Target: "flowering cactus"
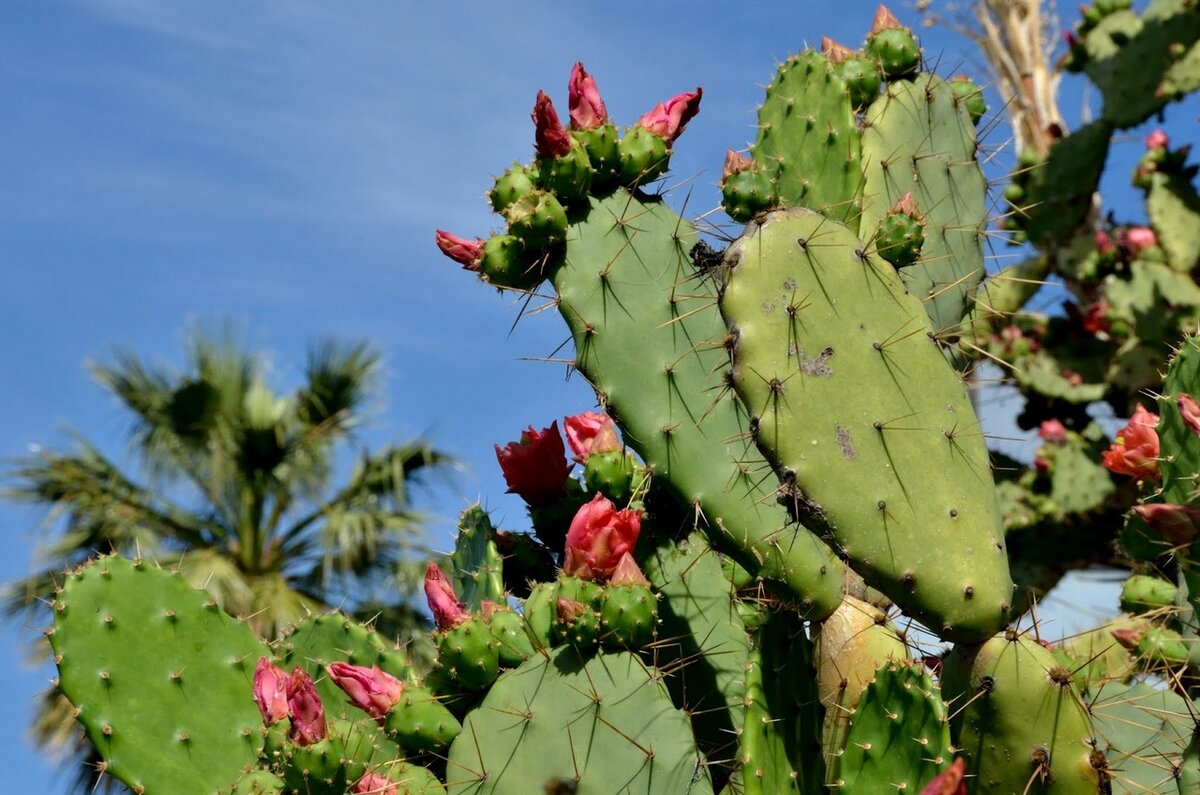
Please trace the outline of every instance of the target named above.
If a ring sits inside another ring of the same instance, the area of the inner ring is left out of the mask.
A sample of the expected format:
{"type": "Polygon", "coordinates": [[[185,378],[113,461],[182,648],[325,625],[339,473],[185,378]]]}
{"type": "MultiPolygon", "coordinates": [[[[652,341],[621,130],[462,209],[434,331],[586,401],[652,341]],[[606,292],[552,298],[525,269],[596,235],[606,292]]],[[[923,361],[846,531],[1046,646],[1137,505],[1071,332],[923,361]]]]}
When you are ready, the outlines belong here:
{"type": "Polygon", "coordinates": [[[499,445],[495,446],[496,455],[511,493],[519,494],[529,505],[536,506],[550,503],[562,495],[564,484],[569,475],[571,467],[565,456],[565,448],[555,420],[550,427],[537,431],[531,426],[522,434],[519,441],[509,443],[502,449],[499,445]]]}
{"type": "Polygon", "coordinates": [[[1159,440],[1155,429],[1159,420],[1158,416],[1139,405],[1127,425],[1118,433],[1114,442],[1103,456],[1103,465],[1113,472],[1141,479],[1153,479],[1158,477],[1159,440]]]}
{"type": "Polygon", "coordinates": [[[598,493],[591,501],[579,509],[567,533],[564,569],[568,573],[583,579],[605,581],[612,575],[623,556],[634,548],[641,528],[641,510],[617,510],[611,501],[598,493]]]}

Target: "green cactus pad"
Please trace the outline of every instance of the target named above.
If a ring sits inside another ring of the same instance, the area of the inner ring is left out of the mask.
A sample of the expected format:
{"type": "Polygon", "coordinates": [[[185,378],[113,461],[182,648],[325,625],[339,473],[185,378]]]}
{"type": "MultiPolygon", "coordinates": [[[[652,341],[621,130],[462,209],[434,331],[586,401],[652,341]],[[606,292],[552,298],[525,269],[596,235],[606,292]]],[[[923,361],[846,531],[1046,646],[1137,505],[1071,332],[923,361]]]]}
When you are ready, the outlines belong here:
{"type": "Polygon", "coordinates": [[[459,517],[455,549],[449,558],[452,565],[451,580],[459,599],[470,612],[478,612],[484,599],[499,603],[504,602],[503,560],[496,546],[495,529],[487,514],[477,502],[465,510],[459,517]]]}
{"type": "Polygon", "coordinates": [[[450,748],[447,766],[447,789],[452,794],[554,792],[556,786],[583,793],[712,793],[686,714],[675,709],[660,679],[662,675],[628,652],[600,653],[582,663],[575,650],[565,646],[545,658],[538,656],[500,678],[477,708],[466,716],[463,732],[450,748]]]}
{"type": "Polygon", "coordinates": [[[946,706],[930,677],[921,664],[891,662],[884,665],[876,672],[875,679],[864,691],[852,718],[841,761],[841,786],[839,792],[865,795],[923,787],[954,760],[946,706]]]}
{"type": "Polygon", "coordinates": [[[743,409],[723,377],[726,359],[721,343],[726,333],[716,306],[716,287],[698,273],[687,255],[695,242],[695,230],[657,200],[619,190],[603,201],[594,201],[584,220],[571,226],[565,261],[551,276],[559,295],[559,309],[572,330],[578,366],[622,429],[625,441],[637,452],[658,483],[666,483],[719,548],[762,577],[782,583],[800,602],[807,615],[820,618],[833,610],[840,596],[840,568],[827,548],[804,529],[788,525],[787,513],[773,501],[768,465],[747,438],[748,425],[743,409]]]}
{"type": "Polygon", "coordinates": [[[952,733],[974,780],[971,792],[1025,795],[1040,793],[1095,795],[1099,790],[1104,760],[1096,758],[1092,745],[1093,729],[1085,707],[1071,683],[1070,672],[1055,660],[1053,653],[1032,638],[1006,632],[976,646],[957,646],[943,661],[941,677],[942,692],[951,710],[952,733]]]}
{"type": "Polygon", "coordinates": [[[774,180],[780,201],[784,207],[805,206],[857,228],[858,200],[862,179],[859,132],[855,119],[850,90],[827,59],[816,51],[806,51],[791,57],[781,65],[767,89],[766,98],[759,110],[757,139],[752,151],[754,161],[774,180]]]}
{"type": "Polygon", "coordinates": [[[1156,173],[1150,176],[1150,185],[1146,199],[1146,211],[1154,230],[1172,268],[1187,274],[1200,263],[1200,199],[1193,184],[1179,175],[1156,173]]]}
{"type": "Polygon", "coordinates": [[[732,245],[725,255],[729,273],[720,305],[733,335],[736,388],[751,412],[756,441],[771,460],[783,485],[780,489],[797,519],[829,536],[858,574],[916,619],[947,639],[980,640],[1006,624],[1012,596],[999,510],[982,433],[962,383],[930,337],[929,323],[919,301],[904,290],[894,268],[870,255],[848,228],[805,209],[773,213],[732,245]]]}
{"type": "Polygon", "coordinates": [[[932,75],[922,74],[911,80],[890,83],[884,92],[866,111],[865,129],[862,134],[863,192],[860,235],[869,240],[897,200],[910,190],[917,205],[925,215],[920,260],[901,274],[908,291],[922,301],[936,331],[957,328],[970,306],[970,299],[985,274],[981,240],[987,222],[986,181],[976,157],[976,132],[972,120],[949,84],[932,75]]]}
{"type": "Polygon", "coordinates": [[[1026,201],[1015,210],[1013,219],[1035,245],[1042,247],[1065,244],[1084,222],[1091,210],[1093,198],[1106,162],[1113,126],[1099,118],[1053,143],[1045,160],[1029,166],[1020,166],[1013,179],[1026,184],[1026,201]]]}
{"type": "Polygon", "coordinates": [[[1113,795],[1153,793],[1172,795],[1176,793],[1175,768],[1179,766],[1194,729],[1193,708],[1184,698],[1169,690],[1157,689],[1143,683],[1129,685],[1118,682],[1109,682],[1102,685],[1087,702],[1096,734],[1097,748],[1105,754],[1110,772],[1113,795]]]}
{"type": "Polygon", "coordinates": [[[138,792],[209,795],[233,782],[256,761],[262,746],[262,720],[253,698],[253,674],[258,658],[270,653],[245,624],[225,615],[207,593],[192,588],[180,577],[141,561],[105,556],[68,575],[63,589],[54,603],[54,626],[50,639],[58,668],[60,688],[74,706],[91,742],[105,760],[107,772],[138,792]]]}
{"type": "Polygon", "coordinates": [[[229,789],[220,789],[221,795],[279,795],[283,792],[286,785],[283,779],[268,771],[256,770],[245,774],[229,789]]]}

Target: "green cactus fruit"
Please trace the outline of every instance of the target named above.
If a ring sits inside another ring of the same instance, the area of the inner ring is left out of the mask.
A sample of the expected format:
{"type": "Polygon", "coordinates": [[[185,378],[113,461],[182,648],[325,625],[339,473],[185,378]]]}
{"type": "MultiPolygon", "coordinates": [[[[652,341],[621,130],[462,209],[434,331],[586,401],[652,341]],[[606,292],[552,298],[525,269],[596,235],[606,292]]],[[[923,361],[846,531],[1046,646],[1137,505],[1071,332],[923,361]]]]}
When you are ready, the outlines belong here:
{"type": "Polygon", "coordinates": [[[1105,755],[1112,777],[1112,793],[1154,793],[1160,795],[1176,795],[1176,782],[1172,772],[1179,766],[1195,726],[1191,705],[1182,697],[1169,689],[1158,689],[1144,683],[1128,684],[1113,681],[1102,684],[1088,701],[1088,707],[1096,734],[1096,748],[1105,755]]]}
{"type": "Polygon", "coordinates": [[[881,220],[875,234],[874,245],[878,255],[898,269],[907,267],[916,263],[921,254],[921,249],[924,243],[923,220],[912,206],[911,194],[906,194],[910,200],[910,208],[899,208],[904,199],[881,220]]]}
{"type": "Polygon", "coordinates": [[[1055,654],[1065,657],[1063,664],[1073,672],[1073,677],[1081,692],[1090,692],[1095,685],[1107,680],[1125,680],[1138,670],[1138,664],[1128,649],[1116,640],[1114,633],[1138,632],[1149,624],[1146,619],[1122,616],[1092,630],[1073,635],[1055,647],[1055,654]]]}
{"type": "Polygon", "coordinates": [[[558,641],[572,646],[582,652],[586,652],[597,647],[601,632],[600,615],[592,605],[560,596],[556,599],[556,615],[553,630],[558,641]]]}
{"type": "Polygon", "coordinates": [[[633,650],[641,649],[652,643],[657,620],[657,602],[650,588],[645,585],[631,583],[619,585],[610,585],[606,588],[601,613],[602,639],[606,645],[633,650]]]}
{"type": "Polygon", "coordinates": [[[1178,592],[1177,585],[1160,577],[1148,575],[1132,575],[1123,585],[1120,598],[1121,610],[1137,614],[1174,608],[1178,592]]]}
{"type": "Polygon", "coordinates": [[[942,661],[941,682],[943,696],[952,709],[951,730],[974,781],[970,792],[1027,795],[1039,793],[1094,795],[1099,791],[1106,766],[1103,756],[1092,747],[1093,730],[1086,708],[1071,683],[1070,671],[1058,664],[1051,652],[1032,638],[1010,631],[975,646],[958,646],[942,661]]]}
{"type": "Polygon", "coordinates": [[[853,55],[837,63],[834,68],[834,72],[846,85],[850,93],[851,104],[856,108],[864,107],[874,101],[878,96],[882,81],[878,65],[874,60],[857,55],[853,55]]]}
{"type": "Polygon", "coordinates": [[[931,678],[920,663],[886,662],[875,674],[875,678],[864,690],[852,718],[840,764],[841,778],[837,791],[849,795],[870,795],[898,790],[923,788],[954,759],[946,706],[931,678]]]}
{"type": "MultiPolygon", "coordinates": [[[[427,768],[400,760],[396,760],[375,768],[371,772],[386,779],[395,789],[396,795],[445,795],[445,787],[433,772],[427,768]]],[[[378,795],[387,795],[386,790],[378,795]]]]}
{"type": "Polygon", "coordinates": [[[1189,644],[1179,632],[1165,627],[1150,626],[1145,628],[1137,642],[1135,650],[1138,657],[1155,668],[1167,667],[1174,668],[1187,665],[1189,660],[1189,644]]]}
{"type": "Polygon", "coordinates": [[[618,792],[639,795],[662,793],[712,794],[687,716],[672,705],[659,673],[628,652],[599,653],[583,661],[572,647],[562,647],[547,657],[535,656],[497,681],[479,706],[466,717],[463,730],[450,749],[447,765],[447,791],[453,795],[500,793],[575,792],[618,792]]]}
{"type": "Polygon", "coordinates": [[[113,556],[100,558],[67,575],[62,589],[53,604],[54,626],[49,635],[59,673],[59,687],[74,706],[93,746],[103,758],[107,772],[138,792],[207,795],[229,785],[258,758],[262,745],[262,719],[252,697],[254,669],[258,659],[270,653],[245,624],[227,616],[207,593],[191,588],[182,578],[147,563],[113,556]]]}
{"type": "Polygon", "coordinates": [[[507,608],[501,608],[492,613],[487,622],[496,645],[500,667],[508,668],[516,667],[534,653],[534,648],[526,631],[526,623],[523,616],[507,608]]]}
{"type": "Polygon", "coordinates": [[[552,630],[556,615],[557,583],[542,583],[535,584],[524,602],[522,613],[522,617],[526,633],[534,649],[540,652],[548,650],[557,644],[552,630]]]}
{"type": "Polygon", "coordinates": [[[584,198],[588,195],[592,182],[593,172],[588,152],[582,145],[575,144],[563,155],[551,158],[537,158],[534,162],[533,168],[537,176],[537,184],[545,190],[553,194],[564,204],[570,204],[584,198]]]}
{"type": "Polygon", "coordinates": [[[744,223],[749,221],[759,214],[778,206],[779,200],[773,181],[764,170],[754,166],[726,176],[722,181],[722,203],[726,212],[733,220],[744,223]]]}
{"type": "Polygon", "coordinates": [[[576,142],[583,146],[589,158],[593,172],[591,192],[595,195],[603,195],[614,187],[621,174],[621,152],[618,133],[615,126],[609,121],[593,129],[572,129],[570,134],[576,142]]]}
{"type": "Polygon", "coordinates": [[[406,683],[400,699],[386,716],[382,725],[387,734],[405,751],[416,754],[441,751],[461,732],[462,726],[457,718],[429,690],[411,683],[406,683]]]}
{"type": "Polygon", "coordinates": [[[620,167],[620,181],[623,186],[644,185],[661,176],[668,168],[671,151],[668,142],[660,136],[640,126],[635,126],[626,132],[619,143],[620,167]]]}
{"type": "Polygon", "coordinates": [[[479,268],[480,275],[491,285],[500,288],[528,291],[536,287],[543,279],[543,267],[546,261],[546,255],[532,256],[519,239],[509,234],[491,236],[485,241],[479,268]]]}
{"type": "Polygon", "coordinates": [[[487,626],[480,617],[474,616],[449,629],[433,633],[438,653],[438,665],[445,670],[467,690],[480,690],[489,686],[498,674],[498,648],[487,626]]]}
{"type": "Polygon", "coordinates": [[[982,89],[968,77],[959,75],[953,78],[949,84],[958,102],[966,109],[973,123],[977,125],[987,110],[987,106],[983,96],[982,89]]]}
{"type": "Polygon", "coordinates": [[[865,49],[867,55],[878,63],[883,75],[889,80],[895,80],[911,76],[916,72],[921,60],[921,50],[917,38],[910,29],[902,27],[882,29],[868,37],[865,49]]]}
{"type": "Polygon", "coordinates": [[[316,795],[335,795],[345,793],[354,780],[343,763],[345,748],[339,737],[332,736],[307,746],[289,746],[282,759],[281,774],[290,792],[312,793],[316,795]]]}
{"type": "Polygon", "coordinates": [[[933,340],[923,305],[905,290],[895,269],[872,256],[849,229],[818,214],[801,208],[770,214],[729,247],[721,310],[729,325],[736,389],[751,413],[750,430],[781,480],[781,494],[796,519],[830,539],[866,582],[946,640],[967,641],[986,637],[1007,623],[1013,587],[1008,570],[1002,525],[987,451],[964,386],[933,340]]]}
{"type": "Polygon", "coordinates": [[[628,505],[634,493],[636,482],[642,479],[635,458],[621,450],[616,450],[601,453],[593,453],[587,457],[584,467],[584,481],[589,491],[602,493],[617,506],[624,506],[628,505]]]}
{"type": "Polygon", "coordinates": [[[511,206],[534,191],[536,186],[528,168],[519,164],[515,164],[496,179],[493,189],[488,194],[490,204],[495,212],[502,214],[511,206]]]}
{"type": "Polygon", "coordinates": [[[1200,790],[1200,731],[1196,731],[1192,736],[1180,761],[1180,765],[1176,772],[1177,795],[1190,795],[1200,790]]]}
{"type": "Polygon", "coordinates": [[[481,609],[483,601],[502,602],[504,598],[503,560],[496,545],[496,530],[486,513],[477,502],[463,511],[459,518],[454,552],[450,556],[451,569],[450,578],[460,602],[470,611],[475,612],[481,609]]]}
{"type": "Polygon", "coordinates": [[[283,779],[269,771],[255,770],[242,775],[230,789],[220,789],[221,795],[281,795],[286,785],[283,779]]]}
{"type": "MultiPolygon", "coordinates": [[[[534,191],[519,199],[507,208],[505,214],[508,224],[509,234],[516,238],[526,249],[533,251],[545,251],[559,246],[564,242],[568,225],[565,210],[561,202],[552,194],[545,191],[534,191]]],[[[485,245],[484,257],[486,262],[488,252],[485,245]]]]}

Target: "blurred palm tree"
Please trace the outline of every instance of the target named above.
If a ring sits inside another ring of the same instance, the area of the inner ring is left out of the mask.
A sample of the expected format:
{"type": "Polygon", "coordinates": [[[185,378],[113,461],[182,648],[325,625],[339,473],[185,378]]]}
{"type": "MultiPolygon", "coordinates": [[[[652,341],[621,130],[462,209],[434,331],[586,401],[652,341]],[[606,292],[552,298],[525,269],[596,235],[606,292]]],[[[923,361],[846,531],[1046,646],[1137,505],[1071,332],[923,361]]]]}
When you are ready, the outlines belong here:
{"type": "MultiPolygon", "coordinates": [[[[130,351],[119,352],[115,364],[94,367],[95,378],[133,414],[132,451],[142,470],[132,476],[81,437],[72,453],[43,452],[18,460],[8,475],[6,498],[48,506],[51,531],[38,554],[35,574],[4,587],[3,606],[11,616],[27,616],[50,601],[63,571],[101,553],[137,554],[179,571],[195,586],[207,590],[228,614],[244,618],[263,639],[272,639],[298,619],[336,607],[378,624],[403,643],[420,636],[425,619],[411,604],[428,551],[421,542],[422,517],[411,508],[410,487],[431,474],[448,472],[454,461],[421,438],[367,452],[352,435],[379,375],[379,355],[366,344],[323,343],[310,350],[302,385],[287,396],[276,392],[266,383],[267,365],[261,356],[240,350],[227,332],[221,339],[193,334],[185,372],[150,367],[130,351]]],[[[33,733],[47,751],[98,761],[73,721],[70,703],[53,688],[44,697],[33,733]]],[[[76,784],[91,789],[93,774],[82,765],[76,784]]]]}

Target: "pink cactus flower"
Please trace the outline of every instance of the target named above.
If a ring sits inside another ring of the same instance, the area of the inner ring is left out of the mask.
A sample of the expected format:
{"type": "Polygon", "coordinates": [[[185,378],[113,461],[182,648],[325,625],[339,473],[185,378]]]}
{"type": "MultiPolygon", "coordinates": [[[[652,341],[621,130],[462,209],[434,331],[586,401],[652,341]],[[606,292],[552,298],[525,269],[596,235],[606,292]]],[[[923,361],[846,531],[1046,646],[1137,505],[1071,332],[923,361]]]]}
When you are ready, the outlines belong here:
{"type": "Polygon", "coordinates": [[[618,438],[614,422],[607,414],[591,411],[564,418],[564,430],[575,461],[583,463],[591,454],[615,451],[623,448],[618,438]]]}
{"type": "Polygon", "coordinates": [[[961,757],[955,759],[951,766],[937,775],[921,790],[920,795],[966,795],[967,791],[965,779],[966,773],[965,759],[961,757]]]}
{"type": "Polygon", "coordinates": [[[398,795],[398,789],[395,783],[376,773],[367,772],[354,784],[353,795],[398,795]]]}
{"type": "Polygon", "coordinates": [[[437,230],[435,236],[435,242],[444,255],[463,265],[465,270],[478,271],[483,253],[483,241],[480,237],[473,240],[462,238],[442,230],[437,230]]]}
{"type": "Polygon", "coordinates": [[[1121,241],[1124,247],[1131,251],[1135,255],[1147,248],[1157,246],[1158,242],[1154,231],[1148,227],[1131,227],[1124,230],[1121,241]]]}
{"type": "Polygon", "coordinates": [[[630,553],[622,554],[609,580],[609,586],[628,585],[638,585],[649,587],[650,583],[630,553]]]}
{"type": "Polygon", "coordinates": [[[549,96],[543,91],[539,91],[531,116],[535,125],[535,148],[538,158],[552,159],[566,154],[571,149],[572,141],[562,124],[549,96]]]}
{"type": "Polygon", "coordinates": [[[577,62],[572,69],[568,87],[568,95],[570,124],[573,129],[588,130],[597,128],[608,122],[608,116],[605,104],[601,98],[594,78],[585,70],[582,63],[577,62]]]}
{"type": "Polygon", "coordinates": [[[323,707],[312,680],[303,669],[296,667],[287,683],[287,695],[289,714],[292,721],[288,739],[302,746],[307,746],[323,740],[327,734],[326,718],[323,707]]]}
{"type": "Polygon", "coordinates": [[[1044,441],[1055,444],[1061,444],[1066,442],[1068,437],[1068,431],[1061,421],[1057,419],[1050,419],[1042,422],[1039,427],[1038,434],[1040,438],[1044,441]]]}
{"type": "Polygon", "coordinates": [[[1127,475],[1141,479],[1156,479],[1160,476],[1157,460],[1159,453],[1159,442],[1156,430],[1159,417],[1138,404],[1128,424],[1117,433],[1115,441],[1102,455],[1103,465],[1114,473],[1127,475]]]}
{"type": "Polygon", "coordinates": [[[332,681],[346,693],[352,703],[378,721],[383,719],[400,699],[404,689],[404,683],[375,666],[369,668],[335,661],[327,666],[327,671],[332,681]]]}
{"type": "Polygon", "coordinates": [[[1109,331],[1109,323],[1107,317],[1110,307],[1106,300],[1102,299],[1091,305],[1087,310],[1082,319],[1082,326],[1084,330],[1093,335],[1109,331]]]}
{"type": "Polygon", "coordinates": [[[1105,255],[1112,253],[1115,248],[1113,241],[1106,231],[1102,229],[1097,229],[1094,234],[1094,239],[1098,254],[1105,255]]]}
{"type": "Polygon", "coordinates": [[[565,448],[555,420],[549,428],[537,431],[531,426],[522,434],[519,441],[508,443],[503,449],[495,445],[496,455],[508,486],[508,492],[519,494],[530,506],[541,506],[552,502],[562,495],[565,482],[570,473],[571,465],[566,459],[565,448]]]}
{"type": "Polygon", "coordinates": [[[1181,393],[1177,399],[1177,406],[1184,422],[1195,434],[1200,435],[1200,404],[1189,393],[1181,393]]]}
{"type": "Polygon", "coordinates": [[[698,113],[702,92],[702,88],[698,87],[695,91],[682,93],[673,97],[664,103],[660,103],[638,120],[637,125],[657,135],[670,144],[682,133],[687,123],[698,113]]]}
{"type": "Polygon", "coordinates": [[[725,179],[733,175],[751,168],[753,161],[749,158],[729,148],[726,154],[723,166],[722,179],[725,179]]]}
{"type": "Polygon", "coordinates": [[[1147,150],[1162,148],[1166,149],[1169,145],[1169,139],[1166,133],[1160,129],[1156,129],[1146,136],[1144,143],[1147,150]]]}
{"type": "Polygon", "coordinates": [[[611,576],[622,556],[632,550],[640,532],[642,511],[626,509],[617,511],[613,503],[598,493],[591,501],[580,508],[572,521],[566,537],[566,552],[564,569],[569,574],[585,579],[605,581],[611,576]]]}
{"type": "Polygon", "coordinates": [[[1162,535],[1173,547],[1180,547],[1190,544],[1195,538],[1200,520],[1200,505],[1192,505],[1152,503],[1133,506],[1133,511],[1155,531],[1162,535]]]}
{"type": "Polygon", "coordinates": [[[424,589],[430,609],[433,614],[437,628],[444,631],[454,627],[470,618],[470,614],[459,601],[452,585],[446,576],[435,563],[429,562],[424,578],[424,589]]]}
{"type": "Polygon", "coordinates": [[[253,682],[253,695],[266,726],[270,726],[288,716],[287,684],[288,676],[284,670],[272,664],[268,658],[261,657],[256,666],[253,682]]]}

